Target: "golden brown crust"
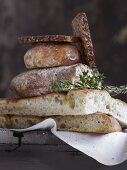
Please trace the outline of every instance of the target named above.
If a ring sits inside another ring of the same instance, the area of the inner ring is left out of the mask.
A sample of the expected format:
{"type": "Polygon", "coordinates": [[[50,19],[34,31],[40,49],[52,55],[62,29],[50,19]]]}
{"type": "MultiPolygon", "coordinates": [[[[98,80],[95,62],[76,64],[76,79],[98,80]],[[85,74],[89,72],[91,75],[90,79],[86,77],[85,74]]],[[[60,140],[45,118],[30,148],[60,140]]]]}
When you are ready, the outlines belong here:
{"type": "Polygon", "coordinates": [[[34,116],[16,116],[12,115],[8,116],[4,115],[0,115],[0,127],[7,128],[27,128],[36,124],[49,118],[53,118],[56,122],[57,126],[57,129],[60,130],[70,131],[84,133],[107,133],[120,131],[122,130],[119,124],[116,120],[116,119],[107,115],[103,113],[93,113],[95,114],[83,115],[73,115],[49,116],[42,117],[34,116]]]}
{"type": "Polygon", "coordinates": [[[26,68],[30,69],[37,68],[45,68],[63,66],[67,66],[75,64],[80,62],[80,54],[76,47],[70,44],[66,43],[41,43],[32,48],[33,49],[28,50],[24,56],[24,60],[26,67],[26,68]]]}
{"type": "Polygon", "coordinates": [[[81,40],[81,38],[76,36],[59,35],[44,35],[40,36],[27,36],[19,37],[19,42],[23,44],[29,44],[47,42],[67,42],[71,43],[80,42],[81,40]]]}
{"type": "Polygon", "coordinates": [[[80,13],[73,19],[72,24],[74,35],[81,37],[82,41],[82,45],[84,49],[84,53],[86,57],[86,61],[88,65],[95,64],[95,58],[94,54],[93,47],[90,34],[89,27],[86,15],[85,13],[80,13]]]}

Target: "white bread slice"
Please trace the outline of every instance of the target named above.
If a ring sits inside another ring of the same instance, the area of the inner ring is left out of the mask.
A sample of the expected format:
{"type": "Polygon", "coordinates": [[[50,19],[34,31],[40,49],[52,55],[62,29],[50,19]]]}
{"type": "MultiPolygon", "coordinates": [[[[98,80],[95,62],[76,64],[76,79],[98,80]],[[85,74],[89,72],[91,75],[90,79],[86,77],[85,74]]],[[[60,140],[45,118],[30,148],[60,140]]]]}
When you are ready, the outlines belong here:
{"type": "Polygon", "coordinates": [[[111,98],[109,94],[105,91],[101,90],[72,90],[67,93],[53,93],[40,96],[42,97],[37,97],[21,99],[1,99],[0,102],[0,114],[5,114],[24,115],[33,115],[37,116],[52,115],[83,115],[98,112],[108,113],[109,112],[107,108],[108,103],[111,98]]]}
{"type": "Polygon", "coordinates": [[[111,115],[117,119],[123,127],[127,127],[127,104],[118,100],[111,98],[111,97],[108,92],[101,90],[72,90],[67,93],[53,93],[41,96],[42,97],[37,97],[21,99],[0,99],[0,114],[7,114],[12,115],[10,114],[19,115],[32,115],[36,116],[61,115],[85,115],[93,113],[100,112],[105,113],[111,115]]]}
{"type": "Polygon", "coordinates": [[[52,116],[45,117],[31,116],[13,116],[0,115],[0,127],[5,128],[14,128],[19,129],[27,128],[36,124],[48,118],[52,118],[56,121],[57,127],[58,130],[71,131],[85,133],[104,133],[117,132],[122,130],[121,127],[115,118],[105,115],[107,114],[101,113],[94,113],[96,114],[82,115],[70,115],[52,116]]]}

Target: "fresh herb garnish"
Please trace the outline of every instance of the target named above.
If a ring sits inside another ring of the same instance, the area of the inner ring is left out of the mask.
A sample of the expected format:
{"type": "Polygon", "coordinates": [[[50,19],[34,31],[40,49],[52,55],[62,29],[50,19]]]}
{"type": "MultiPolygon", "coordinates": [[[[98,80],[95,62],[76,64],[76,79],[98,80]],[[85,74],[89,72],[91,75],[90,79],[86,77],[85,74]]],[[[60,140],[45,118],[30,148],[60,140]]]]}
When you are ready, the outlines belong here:
{"type": "Polygon", "coordinates": [[[112,86],[104,86],[103,89],[109,92],[109,94],[110,92],[112,96],[113,96],[121,94],[127,94],[127,83],[126,85],[118,86],[120,87],[112,86]]]}
{"type": "Polygon", "coordinates": [[[54,82],[52,86],[53,91],[57,92],[64,91],[68,91],[72,89],[92,89],[105,90],[112,94],[113,95],[123,94],[127,94],[127,84],[125,85],[119,86],[121,87],[111,86],[107,86],[103,85],[105,77],[103,74],[99,73],[99,72],[96,66],[95,65],[91,65],[89,70],[84,71],[82,75],[80,75],[80,80],[74,83],[72,83],[66,80],[58,81],[54,82]]]}

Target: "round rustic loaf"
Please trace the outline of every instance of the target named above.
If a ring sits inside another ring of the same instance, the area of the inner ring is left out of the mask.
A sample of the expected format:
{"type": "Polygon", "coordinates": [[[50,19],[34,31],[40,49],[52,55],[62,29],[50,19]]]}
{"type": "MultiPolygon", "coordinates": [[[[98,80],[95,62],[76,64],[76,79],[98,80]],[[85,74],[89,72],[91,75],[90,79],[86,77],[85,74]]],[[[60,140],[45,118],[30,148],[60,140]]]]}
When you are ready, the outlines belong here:
{"type": "Polygon", "coordinates": [[[27,51],[24,57],[24,61],[26,66],[26,68],[30,69],[37,68],[43,68],[59,66],[66,66],[75,64],[79,62],[80,62],[80,54],[76,47],[68,43],[48,43],[42,43],[37,45],[31,49],[27,51]]]}
{"type": "Polygon", "coordinates": [[[81,73],[82,75],[85,70],[86,70],[86,66],[82,64],[74,64],[76,65],[66,66],[56,67],[45,69],[36,69],[30,70],[20,74],[13,78],[11,82],[10,87],[18,96],[23,97],[41,96],[43,94],[51,93],[52,91],[52,84],[56,81],[64,80],[68,80],[69,82],[74,83],[75,81],[79,81],[81,73]]]}

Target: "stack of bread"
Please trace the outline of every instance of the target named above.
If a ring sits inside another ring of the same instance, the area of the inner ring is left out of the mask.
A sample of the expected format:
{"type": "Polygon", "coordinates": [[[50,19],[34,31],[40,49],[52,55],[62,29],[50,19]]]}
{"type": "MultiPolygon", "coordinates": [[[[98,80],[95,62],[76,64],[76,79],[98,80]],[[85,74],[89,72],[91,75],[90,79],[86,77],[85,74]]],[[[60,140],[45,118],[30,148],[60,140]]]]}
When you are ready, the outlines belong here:
{"type": "Polygon", "coordinates": [[[73,21],[72,24],[75,36],[54,35],[25,37],[20,38],[20,42],[26,44],[32,44],[34,47],[28,50],[24,56],[24,61],[27,69],[28,70],[12,79],[10,87],[20,98],[14,99],[0,99],[0,127],[5,128],[27,128],[48,118],[53,118],[56,122],[58,130],[62,130],[79,132],[86,133],[107,133],[120,131],[127,126],[127,104],[119,100],[112,98],[108,92],[103,90],[89,89],[73,89],[68,91],[64,89],[58,92],[54,92],[53,87],[53,83],[59,81],[68,81],[73,84],[79,81],[82,74],[85,72],[92,74],[92,69],[88,66],[95,63],[94,55],[86,15],[82,13],[76,16],[73,21]]]}

